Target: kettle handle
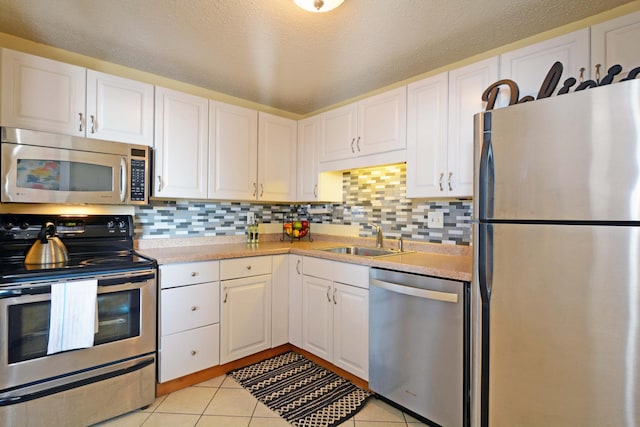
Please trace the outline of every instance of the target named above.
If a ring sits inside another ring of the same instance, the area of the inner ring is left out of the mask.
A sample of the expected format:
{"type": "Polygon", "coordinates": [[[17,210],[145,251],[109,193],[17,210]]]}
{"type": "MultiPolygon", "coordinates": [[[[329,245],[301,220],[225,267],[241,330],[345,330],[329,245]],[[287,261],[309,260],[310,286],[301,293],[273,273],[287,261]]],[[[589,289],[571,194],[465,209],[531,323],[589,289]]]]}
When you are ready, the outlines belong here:
{"type": "Polygon", "coordinates": [[[41,243],[46,244],[48,243],[48,237],[54,237],[56,233],[56,227],[54,223],[50,221],[48,222],[47,222],[43,225],[38,237],[41,243]]]}

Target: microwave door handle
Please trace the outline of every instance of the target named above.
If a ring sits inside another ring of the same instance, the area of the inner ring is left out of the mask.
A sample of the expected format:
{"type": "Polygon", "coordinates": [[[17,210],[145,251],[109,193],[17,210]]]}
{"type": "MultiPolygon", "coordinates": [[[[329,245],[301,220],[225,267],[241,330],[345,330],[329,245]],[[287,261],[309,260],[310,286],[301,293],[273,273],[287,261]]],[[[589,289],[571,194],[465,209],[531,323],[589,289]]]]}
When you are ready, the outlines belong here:
{"type": "Polygon", "coordinates": [[[126,159],[122,156],[120,163],[120,199],[121,203],[125,203],[125,199],[127,190],[127,166],[126,159]]]}

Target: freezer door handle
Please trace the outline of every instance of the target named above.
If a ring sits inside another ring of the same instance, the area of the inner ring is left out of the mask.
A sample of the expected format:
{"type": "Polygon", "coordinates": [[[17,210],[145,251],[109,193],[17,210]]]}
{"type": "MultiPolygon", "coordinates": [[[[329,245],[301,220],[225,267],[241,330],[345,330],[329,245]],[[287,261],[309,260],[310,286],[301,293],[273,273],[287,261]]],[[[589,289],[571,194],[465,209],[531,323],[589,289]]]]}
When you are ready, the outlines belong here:
{"type": "Polygon", "coordinates": [[[493,224],[479,224],[478,249],[478,280],[481,297],[483,303],[488,303],[491,295],[493,268],[493,224]]]}
{"type": "Polygon", "coordinates": [[[371,278],[369,284],[389,291],[422,298],[447,302],[458,303],[458,295],[454,293],[443,292],[439,291],[429,290],[411,287],[371,278]]]}

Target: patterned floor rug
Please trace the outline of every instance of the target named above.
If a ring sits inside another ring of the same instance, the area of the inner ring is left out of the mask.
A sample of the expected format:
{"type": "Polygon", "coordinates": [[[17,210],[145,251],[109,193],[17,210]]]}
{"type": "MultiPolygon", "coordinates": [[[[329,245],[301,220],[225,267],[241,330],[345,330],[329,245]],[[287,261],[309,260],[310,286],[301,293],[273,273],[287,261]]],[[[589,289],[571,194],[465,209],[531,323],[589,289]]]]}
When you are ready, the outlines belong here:
{"type": "Polygon", "coordinates": [[[355,385],[349,381],[294,352],[289,352],[227,373],[259,400],[293,425],[299,427],[332,427],[351,417],[361,409],[371,393],[355,385]]]}

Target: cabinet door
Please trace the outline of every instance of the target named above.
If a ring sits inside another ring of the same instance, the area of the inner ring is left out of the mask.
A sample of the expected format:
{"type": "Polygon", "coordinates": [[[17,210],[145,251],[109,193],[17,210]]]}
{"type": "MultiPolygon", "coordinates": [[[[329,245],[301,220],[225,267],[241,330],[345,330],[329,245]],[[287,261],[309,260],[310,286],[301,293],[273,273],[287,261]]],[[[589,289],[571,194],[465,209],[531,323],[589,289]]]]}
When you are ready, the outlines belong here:
{"type": "Polygon", "coordinates": [[[638,47],[640,44],[640,12],[635,12],[630,14],[595,25],[591,27],[591,63],[592,77],[595,77],[593,73],[597,64],[601,64],[601,76],[603,77],[611,66],[618,64],[622,66],[623,72],[616,79],[624,78],[631,69],[640,66],[640,51],[638,47]]]}
{"type": "Polygon", "coordinates": [[[271,275],[257,276],[225,281],[221,282],[220,362],[223,364],[253,354],[271,347],[271,275]]]}
{"type": "Polygon", "coordinates": [[[358,102],[358,131],[355,146],[356,154],[361,155],[377,154],[406,148],[406,86],[370,97],[358,102]]]}
{"type": "Polygon", "coordinates": [[[289,329],[289,264],[291,260],[289,255],[274,255],[272,258],[272,300],[271,310],[272,314],[271,325],[272,330],[271,337],[271,348],[288,343],[289,329]]]}
{"type": "Polygon", "coordinates": [[[290,343],[300,348],[303,348],[302,337],[302,325],[303,321],[302,310],[302,289],[303,283],[302,267],[303,257],[298,255],[289,255],[289,305],[288,309],[289,317],[289,329],[288,334],[290,343]]]}
{"type": "Polygon", "coordinates": [[[92,138],[153,146],[154,89],[153,85],[107,74],[87,69],[87,106],[86,110],[87,118],[87,136],[92,138]]]}
{"type": "Polygon", "coordinates": [[[85,136],[85,98],[86,72],[85,68],[2,48],[1,66],[0,125],[78,136],[85,136]]]}
{"type": "Polygon", "coordinates": [[[443,73],[408,85],[407,140],[407,158],[406,169],[407,179],[406,194],[408,198],[415,197],[440,197],[446,194],[444,181],[447,170],[447,142],[448,92],[448,73],[443,73]]]}
{"type": "Polygon", "coordinates": [[[318,145],[321,134],[321,115],[298,121],[298,146],[297,163],[298,167],[297,174],[297,201],[318,201],[318,145]]]}
{"type": "MultiPolygon", "coordinates": [[[[561,88],[563,81],[570,77],[578,78],[581,68],[585,68],[584,78],[589,79],[589,28],[581,30],[528,46],[500,55],[500,79],[510,79],[516,82],[519,88],[519,99],[525,96],[532,96],[536,99],[540,88],[551,66],[557,61],[561,62],[563,66],[563,73],[557,89],[561,88]]],[[[500,90],[500,98],[494,108],[503,107],[509,105],[510,89],[504,85],[500,90]]]]}
{"type": "Polygon", "coordinates": [[[321,131],[320,162],[345,159],[356,155],[357,117],[358,111],[357,104],[354,103],[323,113],[321,117],[322,123],[321,131]]]}
{"type": "Polygon", "coordinates": [[[259,112],[258,158],[258,200],[293,202],[296,198],[296,174],[297,152],[297,121],[265,113],[259,112]]]}
{"type": "Polygon", "coordinates": [[[444,180],[444,184],[450,197],[470,197],[473,193],[473,155],[474,125],[473,116],[477,113],[483,111],[484,107],[481,97],[488,85],[498,80],[498,57],[493,57],[449,72],[449,105],[447,169],[447,175],[444,180]]]}
{"type": "Polygon", "coordinates": [[[218,102],[210,101],[209,124],[209,197],[217,199],[246,200],[255,200],[257,196],[257,183],[258,129],[258,111],[218,102]]]}
{"type": "Polygon", "coordinates": [[[332,282],[329,280],[303,275],[302,298],[302,329],[303,349],[308,351],[328,361],[332,361],[333,348],[333,303],[331,299],[332,293],[332,282]]]}
{"type": "Polygon", "coordinates": [[[334,306],[333,345],[333,363],[363,379],[368,380],[368,374],[369,344],[368,340],[369,330],[369,290],[339,283],[335,283],[332,298],[334,306]]]}
{"type": "Polygon", "coordinates": [[[154,188],[154,196],[159,197],[190,198],[198,198],[203,199],[207,197],[207,181],[208,99],[156,86],[156,95],[155,158],[156,184],[154,188]]]}

